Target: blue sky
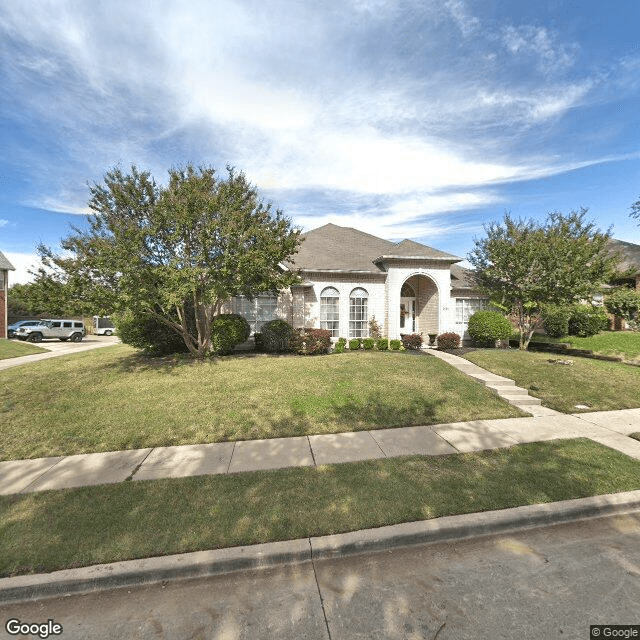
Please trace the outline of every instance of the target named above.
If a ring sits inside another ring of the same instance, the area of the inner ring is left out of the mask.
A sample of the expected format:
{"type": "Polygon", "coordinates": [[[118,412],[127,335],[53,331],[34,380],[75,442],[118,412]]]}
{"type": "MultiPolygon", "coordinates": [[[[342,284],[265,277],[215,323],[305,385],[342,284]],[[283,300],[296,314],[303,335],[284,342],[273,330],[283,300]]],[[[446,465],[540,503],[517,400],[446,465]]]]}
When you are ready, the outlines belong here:
{"type": "Polygon", "coordinates": [[[640,244],[640,226],[628,216],[631,204],[640,197],[640,3],[636,0],[524,3],[512,0],[329,0],[319,3],[304,0],[122,1],[13,0],[0,4],[0,249],[18,268],[11,281],[25,281],[39,241],[55,247],[87,213],[88,183],[99,182],[109,167],[137,165],[164,182],[168,168],[191,162],[222,168],[229,163],[244,171],[265,197],[305,230],[333,221],[394,240],[407,237],[465,257],[487,222],[501,218],[506,209],[517,217],[544,218],[549,210],[569,211],[585,205],[603,230],[613,224],[615,237],[640,244]]]}

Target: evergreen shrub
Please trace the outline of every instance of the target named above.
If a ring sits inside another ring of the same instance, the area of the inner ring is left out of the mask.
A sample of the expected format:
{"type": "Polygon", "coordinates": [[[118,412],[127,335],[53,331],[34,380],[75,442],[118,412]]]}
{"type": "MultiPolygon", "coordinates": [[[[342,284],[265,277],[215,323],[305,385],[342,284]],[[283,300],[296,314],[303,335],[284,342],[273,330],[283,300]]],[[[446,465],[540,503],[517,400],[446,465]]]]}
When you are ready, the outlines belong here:
{"type": "Polygon", "coordinates": [[[489,346],[495,346],[496,341],[501,340],[505,340],[511,337],[513,330],[510,321],[498,311],[481,310],[476,312],[469,318],[468,327],[468,331],[472,339],[479,344],[489,346]]]}
{"type": "Polygon", "coordinates": [[[291,351],[291,340],[295,331],[292,326],[284,320],[280,319],[274,319],[264,324],[261,333],[261,340],[264,351],[268,353],[286,353],[291,351]]]}

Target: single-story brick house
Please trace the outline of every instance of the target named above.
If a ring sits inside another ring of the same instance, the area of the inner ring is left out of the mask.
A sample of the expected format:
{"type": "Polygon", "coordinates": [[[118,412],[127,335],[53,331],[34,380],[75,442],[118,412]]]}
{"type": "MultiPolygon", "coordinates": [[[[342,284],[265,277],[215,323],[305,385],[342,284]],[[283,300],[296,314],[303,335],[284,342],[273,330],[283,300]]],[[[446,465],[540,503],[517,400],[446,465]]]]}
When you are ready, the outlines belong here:
{"type": "Polygon", "coordinates": [[[265,322],[278,317],[284,319],[297,328],[327,328],[334,338],[368,337],[370,320],[374,318],[381,327],[383,335],[395,339],[406,333],[438,334],[451,330],[464,337],[469,316],[486,305],[486,298],[473,289],[469,271],[457,265],[461,258],[407,239],[395,243],[355,229],[328,224],[304,234],[299,252],[283,268],[300,271],[303,282],[276,295],[263,294],[252,300],[240,297],[233,298],[226,310],[240,314],[248,320],[253,332],[259,332],[265,322]]]}
{"type": "Polygon", "coordinates": [[[7,338],[7,328],[8,324],[7,311],[8,287],[8,274],[9,270],[16,270],[5,256],[0,251],[0,339],[7,338]]]}

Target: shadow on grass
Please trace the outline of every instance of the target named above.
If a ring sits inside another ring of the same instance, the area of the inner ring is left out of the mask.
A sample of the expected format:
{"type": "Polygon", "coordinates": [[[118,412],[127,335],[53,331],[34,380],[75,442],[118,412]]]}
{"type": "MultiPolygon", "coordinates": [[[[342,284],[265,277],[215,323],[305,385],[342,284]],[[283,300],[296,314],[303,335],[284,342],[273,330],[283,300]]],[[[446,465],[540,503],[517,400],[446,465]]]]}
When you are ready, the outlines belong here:
{"type": "Polygon", "coordinates": [[[445,516],[640,489],[640,462],[586,439],[526,444],[491,452],[445,456],[435,458],[415,456],[318,467],[118,484],[0,498],[0,537],[3,541],[0,577],[105,562],[329,534],[445,516]]]}

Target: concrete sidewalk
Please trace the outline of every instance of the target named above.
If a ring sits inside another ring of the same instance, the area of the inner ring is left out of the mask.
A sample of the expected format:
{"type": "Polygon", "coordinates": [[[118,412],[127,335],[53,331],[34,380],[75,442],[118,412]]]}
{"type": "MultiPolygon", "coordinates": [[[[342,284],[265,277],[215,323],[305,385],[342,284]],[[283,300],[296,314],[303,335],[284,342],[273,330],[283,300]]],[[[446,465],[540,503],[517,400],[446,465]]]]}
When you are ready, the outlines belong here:
{"type": "Polygon", "coordinates": [[[130,478],[134,481],[199,475],[226,474],[301,466],[314,466],[417,454],[429,456],[494,449],[530,442],[566,438],[586,437],[640,460],[640,442],[628,437],[630,433],[640,431],[640,409],[568,415],[559,414],[535,417],[472,421],[468,422],[287,438],[166,447],[0,462],[0,495],[121,482],[130,478]]]}

